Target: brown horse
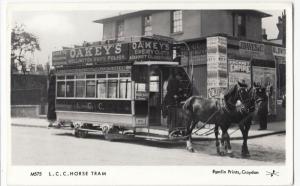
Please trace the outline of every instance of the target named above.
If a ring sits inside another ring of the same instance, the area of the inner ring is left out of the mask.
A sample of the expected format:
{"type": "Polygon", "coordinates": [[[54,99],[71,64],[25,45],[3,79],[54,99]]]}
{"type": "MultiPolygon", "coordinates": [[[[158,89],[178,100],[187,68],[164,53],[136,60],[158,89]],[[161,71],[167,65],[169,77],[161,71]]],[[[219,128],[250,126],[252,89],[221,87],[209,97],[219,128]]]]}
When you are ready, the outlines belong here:
{"type": "Polygon", "coordinates": [[[220,143],[218,137],[220,127],[222,131],[221,145],[227,153],[231,154],[230,138],[228,133],[228,129],[232,123],[238,123],[243,136],[244,142],[243,140],[242,155],[247,157],[249,153],[247,145],[248,133],[250,128],[252,119],[252,114],[255,108],[255,101],[253,88],[248,89],[244,84],[239,83],[231,88],[224,96],[224,104],[219,100],[193,96],[188,99],[183,105],[183,109],[187,114],[188,117],[186,134],[187,138],[187,149],[191,152],[195,151],[192,146],[192,133],[195,126],[199,121],[205,123],[215,123],[215,127],[214,129],[215,133],[216,141],[217,152],[222,155],[226,153],[220,150],[220,143]]]}

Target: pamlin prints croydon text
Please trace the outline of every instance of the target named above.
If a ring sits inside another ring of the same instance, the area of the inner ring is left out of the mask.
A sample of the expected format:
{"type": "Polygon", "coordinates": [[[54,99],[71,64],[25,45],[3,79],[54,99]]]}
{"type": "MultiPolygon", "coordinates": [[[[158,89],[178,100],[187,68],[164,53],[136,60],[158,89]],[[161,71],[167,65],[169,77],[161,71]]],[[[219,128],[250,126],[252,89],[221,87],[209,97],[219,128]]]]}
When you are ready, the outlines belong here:
{"type": "Polygon", "coordinates": [[[224,169],[219,170],[213,169],[212,172],[214,174],[232,174],[239,175],[243,175],[247,174],[248,175],[258,175],[259,173],[259,171],[250,170],[252,171],[244,170],[222,170],[224,169]]]}

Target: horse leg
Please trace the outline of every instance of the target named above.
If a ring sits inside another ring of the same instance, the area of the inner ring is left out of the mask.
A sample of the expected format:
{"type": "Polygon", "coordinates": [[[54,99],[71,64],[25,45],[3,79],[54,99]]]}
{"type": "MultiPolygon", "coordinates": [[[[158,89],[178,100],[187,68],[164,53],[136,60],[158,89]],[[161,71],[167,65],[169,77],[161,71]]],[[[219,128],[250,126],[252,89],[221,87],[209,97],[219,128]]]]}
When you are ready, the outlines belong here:
{"type": "Polygon", "coordinates": [[[190,127],[188,127],[187,131],[187,135],[188,137],[186,143],[186,149],[190,152],[194,152],[194,149],[192,145],[192,133],[195,126],[197,122],[195,122],[193,121],[190,127]]]}
{"type": "Polygon", "coordinates": [[[218,137],[219,133],[219,127],[216,123],[215,126],[214,131],[215,135],[216,145],[217,152],[220,156],[220,142],[218,137]]]}
{"type": "Polygon", "coordinates": [[[225,139],[225,145],[226,153],[231,156],[232,156],[232,151],[230,141],[230,137],[227,130],[226,131],[224,135],[225,139]]]}
{"type": "Polygon", "coordinates": [[[226,151],[225,137],[225,133],[226,131],[222,128],[224,127],[221,127],[222,129],[221,141],[220,154],[222,156],[224,156],[226,151]]]}
{"type": "Polygon", "coordinates": [[[241,132],[242,132],[243,140],[242,148],[241,153],[242,157],[248,157],[250,156],[247,145],[248,133],[250,128],[251,122],[250,124],[248,123],[243,123],[239,125],[241,132]]]}
{"type": "Polygon", "coordinates": [[[245,124],[245,129],[243,139],[244,140],[243,143],[243,152],[244,152],[243,156],[248,157],[250,157],[250,155],[247,144],[248,136],[249,131],[251,126],[251,120],[246,123],[245,124]]]}

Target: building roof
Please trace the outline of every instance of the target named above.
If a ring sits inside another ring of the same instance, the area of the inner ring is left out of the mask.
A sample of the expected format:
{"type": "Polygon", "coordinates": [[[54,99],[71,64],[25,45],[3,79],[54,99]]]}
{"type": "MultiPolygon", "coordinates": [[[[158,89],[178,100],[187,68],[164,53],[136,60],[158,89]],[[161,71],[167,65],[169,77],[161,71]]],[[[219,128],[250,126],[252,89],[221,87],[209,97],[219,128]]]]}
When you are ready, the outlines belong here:
{"type": "Polygon", "coordinates": [[[127,13],[114,16],[101,19],[93,21],[93,22],[98,23],[104,23],[113,21],[118,20],[124,19],[125,18],[137,16],[142,15],[149,14],[155,12],[162,11],[164,10],[142,10],[140,11],[135,11],[127,13]]]}
{"type": "Polygon", "coordinates": [[[263,11],[253,10],[249,10],[243,9],[245,10],[232,10],[233,12],[242,13],[256,15],[262,18],[269,17],[273,16],[272,15],[264,12],[263,11]]]}
{"type": "MultiPolygon", "coordinates": [[[[104,23],[113,21],[118,20],[124,19],[125,18],[137,16],[142,15],[150,14],[155,12],[164,11],[170,11],[168,10],[142,10],[138,11],[135,11],[123,14],[118,15],[105,18],[99,19],[92,22],[99,23],[104,23]]],[[[271,15],[261,11],[253,10],[229,10],[227,11],[231,11],[239,13],[244,13],[249,14],[256,15],[262,18],[267,17],[273,16],[271,15]]],[[[218,11],[217,9],[216,11],[218,11]]]]}

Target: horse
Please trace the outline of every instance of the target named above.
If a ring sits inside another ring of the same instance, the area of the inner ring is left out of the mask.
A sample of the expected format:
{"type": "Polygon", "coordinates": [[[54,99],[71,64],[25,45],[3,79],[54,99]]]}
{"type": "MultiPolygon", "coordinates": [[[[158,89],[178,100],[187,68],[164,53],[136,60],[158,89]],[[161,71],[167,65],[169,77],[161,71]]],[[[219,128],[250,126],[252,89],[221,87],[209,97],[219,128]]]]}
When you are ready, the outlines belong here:
{"type": "Polygon", "coordinates": [[[224,105],[220,100],[216,99],[193,96],[186,100],[183,106],[183,110],[186,112],[189,119],[186,123],[186,138],[187,136],[186,146],[187,150],[191,152],[195,152],[192,146],[192,139],[191,135],[195,126],[199,121],[205,123],[209,122],[215,124],[214,133],[215,131],[216,145],[218,154],[224,155],[224,152],[220,150],[220,143],[218,137],[219,131],[218,133],[219,126],[222,131],[221,145],[227,150],[227,153],[232,154],[230,143],[230,139],[229,135],[227,131],[232,122],[238,122],[241,131],[243,135],[244,143],[243,141],[242,154],[245,156],[250,155],[247,147],[248,131],[249,131],[252,119],[252,113],[255,108],[255,93],[253,88],[247,89],[246,84],[238,83],[231,88],[224,96],[224,105]]]}

